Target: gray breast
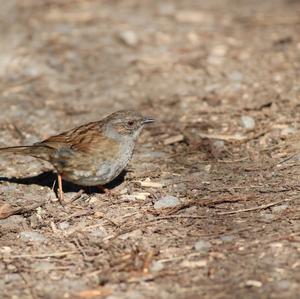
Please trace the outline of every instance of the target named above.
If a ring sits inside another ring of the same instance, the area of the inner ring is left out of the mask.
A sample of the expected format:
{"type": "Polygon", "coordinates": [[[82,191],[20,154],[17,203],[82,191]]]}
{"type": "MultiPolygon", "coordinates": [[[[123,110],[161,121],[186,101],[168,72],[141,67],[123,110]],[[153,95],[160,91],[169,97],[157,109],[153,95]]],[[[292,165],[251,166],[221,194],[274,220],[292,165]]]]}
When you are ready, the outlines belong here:
{"type": "Polygon", "coordinates": [[[96,177],[98,177],[100,181],[101,180],[106,181],[103,183],[107,183],[109,182],[118,176],[127,165],[131,158],[133,153],[134,146],[134,142],[129,142],[122,144],[120,148],[118,157],[114,160],[107,161],[100,163],[96,173],[96,177]]]}

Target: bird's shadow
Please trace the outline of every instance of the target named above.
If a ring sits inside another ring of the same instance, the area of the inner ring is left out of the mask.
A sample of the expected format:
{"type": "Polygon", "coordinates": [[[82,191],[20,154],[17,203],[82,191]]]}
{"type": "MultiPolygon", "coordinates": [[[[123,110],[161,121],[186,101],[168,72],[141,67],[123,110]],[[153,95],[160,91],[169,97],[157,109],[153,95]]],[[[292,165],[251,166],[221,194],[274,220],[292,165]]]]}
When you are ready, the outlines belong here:
{"type": "MultiPolygon", "coordinates": [[[[48,171],[35,176],[30,177],[18,178],[13,177],[11,178],[4,177],[0,177],[0,182],[7,182],[25,185],[37,185],[45,187],[53,188],[55,184],[55,193],[57,189],[57,176],[53,171],[48,171]]],[[[89,187],[77,185],[70,182],[63,180],[63,190],[65,193],[70,192],[78,192],[83,189],[86,194],[103,193],[100,188],[94,187],[89,187]]],[[[124,182],[124,179],[127,172],[124,169],[119,176],[109,183],[103,186],[108,189],[112,189],[117,186],[124,182]]]]}

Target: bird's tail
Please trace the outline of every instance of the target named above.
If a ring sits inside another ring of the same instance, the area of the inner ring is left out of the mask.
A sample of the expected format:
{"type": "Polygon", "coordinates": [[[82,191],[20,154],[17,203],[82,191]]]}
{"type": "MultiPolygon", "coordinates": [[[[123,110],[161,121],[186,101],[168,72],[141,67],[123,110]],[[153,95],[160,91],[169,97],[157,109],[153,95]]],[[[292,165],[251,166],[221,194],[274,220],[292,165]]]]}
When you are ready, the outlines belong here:
{"type": "Polygon", "coordinates": [[[5,154],[24,155],[28,155],[37,158],[48,160],[47,157],[49,157],[50,152],[50,148],[45,146],[38,146],[35,145],[31,146],[18,146],[10,147],[0,148],[0,155],[5,154]]]}

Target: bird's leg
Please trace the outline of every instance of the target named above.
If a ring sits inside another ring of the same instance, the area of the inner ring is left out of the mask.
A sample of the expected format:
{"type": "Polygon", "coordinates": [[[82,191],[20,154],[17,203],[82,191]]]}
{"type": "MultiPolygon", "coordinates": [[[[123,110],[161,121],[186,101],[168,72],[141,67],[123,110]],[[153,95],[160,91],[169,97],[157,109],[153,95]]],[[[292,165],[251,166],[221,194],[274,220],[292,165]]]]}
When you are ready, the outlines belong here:
{"type": "Polygon", "coordinates": [[[59,200],[62,205],[64,204],[64,196],[62,186],[62,178],[60,174],[57,174],[58,178],[58,196],[59,200]]]}

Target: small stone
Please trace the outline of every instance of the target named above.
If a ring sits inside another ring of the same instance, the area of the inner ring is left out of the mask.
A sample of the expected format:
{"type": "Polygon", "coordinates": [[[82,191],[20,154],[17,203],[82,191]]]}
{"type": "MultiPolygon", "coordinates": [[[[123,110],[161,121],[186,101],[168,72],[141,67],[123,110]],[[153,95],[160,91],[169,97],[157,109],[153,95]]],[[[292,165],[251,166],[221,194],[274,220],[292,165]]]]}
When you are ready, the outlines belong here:
{"type": "Polygon", "coordinates": [[[274,219],[274,215],[270,213],[266,212],[261,212],[260,215],[262,221],[266,223],[269,223],[273,221],[274,219]]]}
{"type": "Polygon", "coordinates": [[[65,230],[69,228],[70,224],[69,223],[65,221],[66,222],[62,222],[58,224],[58,228],[61,230],[65,230]]]}
{"type": "Polygon", "coordinates": [[[158,182],[154,182],[152,181],[148,178],[144,181],[140,181],[140,183],[142,187],[157,188],[162,188],[163,186],[164,185],[158,182]]]}
{"type": "Polygon", "coordinates": [[[90,235],[94,237],[99,237],[103,238],[107,236],[108,234],[105,228],[103,227],[99,227],[89,232],[90,235]]]}
{"type": "Polygon", "coordinates": [[[230,73],[228,76],[230,80],[235,81],[241,81],[243,78],[243,74],[237,71],[233,71],[235,72],[230,73]]]}
{"type": "Polygon", "coordinates": [[[150,271],[153,272],[158,272],[164,269],[164,264],[160,261],[156,261],[152,262],[152,263],[150,267],[150,271]]]}
{"type": "Polygon", "coordinates": [[[200,240],[196,242],[194,246],[195,248],[195,250],[200,251],[206,252],[209,251],[210,247],[211,249],[211,244],[209,242],[202,240],[200,240]]]}
{"type": "Polygon", "coordinates": [[[289,128],[285,128],[281,130],[281,135],[284,136],[288,135],[293,134],[296,132],[296,129],[291,127],[287,127],[289,128]]]}
{"type": "Polygon", "coordinates": [[[224,149],[225,143],[223,140],[215,140],[213,141],[213,145],[216,149],[220,150],[224,149]]]}
{"type": "Polygon", "coordinates": [[[256,287],[258,288],[262,286],[262,282],[254,280],[248,280],[245,282],[245,286],[250,287],[256,287]]]}
{"type": "Polygon", "coordinates": [[[146,200],[146,198],[150,195],[152,195],[148,192],[136,192],[132,194],[125,194],[121,196],[121,199],[124,200],[131,200],[129,201],[138,200],[146,200]]]}
{"type": "Polygon", "coordinates": [[[225,236],[221,236],[220,239],[224,242],[230,242],[234,240],[236,238],[232,235],[223,235],[225,236]]]}
{"type": "Polygon", "coordinates": [[[41,234],[37,232],[33,231],[24,231],[20,233],[20,236],[21,240],[28,242],[29,241],[38,242],[42,242],[46,240],[46,238],[41,234]]]}
{"type": "Polygon", "coordinates": [[[210,172],[212,166],[209,164],[205,166],[204,169],[206,172],[210,172]]]}
{"type": "Polygon", "coordinates": [[[275,206],[271,208],[272,212],[275,213],[279,213],[287,209],[289,206],[288,204],[280,204],[282,205],[275,206]]]}
{"type": "Polygon", "coordinates": [[[175,207],[181,204],[178,198],[176,197],[167,195],[163,197],[154,203],[154,207],[155,209],[168,208],[175,207]]]}
{"type": "Polygon", "coordinates": [[[132,47],[136,46],[138,43],[138,37],[136,33],[133,31],[130,30],[126,31],[120,32],[119,37],[122,42],[126,45],[132,47]]]}
{"type": "Polygon", "coordinates": [[[243,115],[240,120],[241,121],[241,125],[245,128],[251,130],[249,129],[253,129],[255,126],[255,121],[252,117],[243,115]]]}

